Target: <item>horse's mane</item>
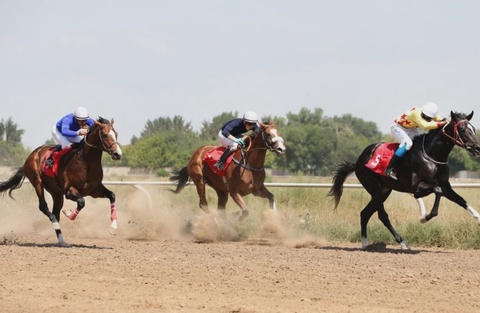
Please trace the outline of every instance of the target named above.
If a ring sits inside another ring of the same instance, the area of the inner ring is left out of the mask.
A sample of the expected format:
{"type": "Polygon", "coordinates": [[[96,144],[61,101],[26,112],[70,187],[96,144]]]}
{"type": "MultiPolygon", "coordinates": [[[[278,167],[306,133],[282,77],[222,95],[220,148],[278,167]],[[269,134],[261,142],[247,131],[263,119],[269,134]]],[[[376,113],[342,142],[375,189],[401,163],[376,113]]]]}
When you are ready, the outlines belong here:
{"type": "Polygon", "coordinates": [[[99,116],[97,120],[99,123],[106,124],[110,124],[110,121],[100,116],[99,116]]]}

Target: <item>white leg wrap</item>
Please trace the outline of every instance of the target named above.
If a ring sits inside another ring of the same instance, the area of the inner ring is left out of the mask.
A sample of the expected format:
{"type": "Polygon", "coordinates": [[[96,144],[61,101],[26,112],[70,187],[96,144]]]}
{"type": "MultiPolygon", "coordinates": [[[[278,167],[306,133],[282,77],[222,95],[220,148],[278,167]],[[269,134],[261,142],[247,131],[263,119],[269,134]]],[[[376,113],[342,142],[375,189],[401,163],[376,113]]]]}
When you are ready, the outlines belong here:
{"type": "Polygon", "coordinates": [[[60,227],[59,222],[53,222],[52,224],[52,228],[55,230],[60,230],[60,227]]]}
{"type": "Polygon", "coordinates": [[[362,238],[362,249],[365,250],[368,246],[368,242],[367,238],[363,237],[362,238]]]}
{"type": "Polygon", "coordinates": [[[418,198],[416,200],[419,206],[421,217],[420,215],[420,219],[421,223],[425,223],[426,221],[426,209],[423,200],[424,199],[418,198]]]}
{"type": "Polygon", "coordinates": [[[474,209],[469,205],[467,205],[467,210],[476,220],[480,222],[480,214],[474,209]]]}

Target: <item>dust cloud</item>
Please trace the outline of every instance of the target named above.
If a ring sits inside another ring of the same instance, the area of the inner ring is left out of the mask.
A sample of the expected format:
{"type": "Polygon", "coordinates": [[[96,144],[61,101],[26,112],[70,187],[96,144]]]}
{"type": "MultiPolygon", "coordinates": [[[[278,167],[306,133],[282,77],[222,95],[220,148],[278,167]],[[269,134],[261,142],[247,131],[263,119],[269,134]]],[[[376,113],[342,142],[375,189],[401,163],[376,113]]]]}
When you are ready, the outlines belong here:
{"type": "MultiPolygon", "coordinates": [[[[247,219],[240,223],[236,217],[228,217],[224,214],[219,214],[215,209],[208,213],[194,206],[188,207],[183,207],[174,200],[167,191],[145,193],[130,186],[123,186],[113,189],[117,196],[117,203],[118,229],[114,232],[117,238],[123,238],[127,240],[159,241],[164,240],[186,240],[200,242],[233,241],[248,241],[263,240],[269,244],[297,247],[313,246],[326,243],[326,241],[311,235],[297,234],[290,224],[286,223],[281,211],[266,209],[261,213],[250,215],[247,219]],[[249,219],[262,219],[247,227],[249,219]]],[[[49,220],[38,210],[38,200],[30,184],[26,184],[14,192],[15,199],[11,199],[7,196],[0,196],[0,236],[4,237],[9,234],[34,232],[44,236],[51,237],[52,242],[56,242],[56,237],[49,220]]],[[[61,214],[60,224],[66,241],[71,243],[70,237],[77,237],[95,239],[106,239],[112,236],[110,226],[110,205],[108,199],[94,199],[86,196],[86,204],[75,221],[70,221],[61,214]]],[[[72,210],[76,208],[76,203],[66,199],[63,210],[72,210]]],[[[52,205],[51,197],[47,193],[47,200],[50,210],[52,205]]]]}

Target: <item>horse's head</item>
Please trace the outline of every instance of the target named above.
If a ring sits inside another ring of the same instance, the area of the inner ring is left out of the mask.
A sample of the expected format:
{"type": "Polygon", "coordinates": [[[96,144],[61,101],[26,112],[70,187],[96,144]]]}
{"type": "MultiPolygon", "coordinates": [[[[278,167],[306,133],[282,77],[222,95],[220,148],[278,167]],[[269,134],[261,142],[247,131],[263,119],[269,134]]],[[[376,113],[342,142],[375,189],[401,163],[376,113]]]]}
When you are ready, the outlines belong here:
{"type": "MultiPolygon", "coordinates": [[[[475,156],[480,156],[480,140],[477,138],[475,128],[471,125],[470,121],[473,116],[473,110],[469,115],[451,111],[451,120],[448,126],[452,129],[452,133],[450,136],[456,144],[465,149],[471,153],[475,156]]],[[[445,134],[449,136],[446,132],[445,134]]]]}
{"type": "Polygon", "coordinates": [[[91,127],[89,132],[86,137],[84,141],[86,145],[99,149],[108,153],[115,160],[119,160],[122,155],[122,151],[118,142],[117,141],[118,134],[113,126],[114,122],[114,118],[110,121],[101,117],[99,117],[91,127]]]}
{"type": "Polygon", "coordinates": [[[258,124],[260,125],[259,131],[261,131],[263,140],[267,148],[271,151],[275,152],[279,157],[285,154],[286,147],[285,147],[283,138],[279,136],[279,131],[275,127],[274,122],[268,123],[263,123],[259,122],[258,124]]]}

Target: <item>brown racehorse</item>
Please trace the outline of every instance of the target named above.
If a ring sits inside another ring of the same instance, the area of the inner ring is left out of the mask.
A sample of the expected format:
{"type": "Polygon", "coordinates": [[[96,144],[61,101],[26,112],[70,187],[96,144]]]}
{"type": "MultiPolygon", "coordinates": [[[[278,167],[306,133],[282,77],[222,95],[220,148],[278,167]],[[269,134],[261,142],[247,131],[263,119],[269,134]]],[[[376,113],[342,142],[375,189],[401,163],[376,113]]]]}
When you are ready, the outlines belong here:
{"type": "Polygon", "coordinates": [[[25,162],[9,180],[0,183],[0,193],[8,192],[12,198],[12,191],[21,187],[25,178],[29,180],[34,188],[39,200],[39,210],[49,218],[56,233],[58,242],[62,246],[69,246],[64,240],[59,223],[60,219],[60,212],[64,203],[64,197],[77,203],[77,210],[63,213],[70,219],[74,220],[80,211],[85,205],[85,196],[90,196],[94,198],[109,198],[111,209],[110,215],[112,223],[111,227],[117,229],[115,198],[115,194],[102,185],[103,173],[101,162],[103,151],[109,153],[114,160],[119,160],[123,153],[117,141],[118,135],[113,126],[114,120],[109,121],[100,117],[90,128],[88,133],[83,141],[75,145],[59,160],[58,169],[58,175],[51,177],[41,170],[47,154],[53,146],[40,146],[31,153],[25,162]],[[50,213],[45,197],[45,190],[51,194],[53,201],[53,209],[50,213]]]}
{"type": "Polygon", "coordinates": [[[205,155],[217,147],[215,146],[202,146],[197,149],[192,156],[187,166],[174,173],[170,180],[177,183],[175,193],[179,193],[186,185],[190,179],[194,182],[200,200],[199,207],[208,212],[208,206],[205,194],[205,186],[209,185],[216,191],[218,198],[218,204],[217,208],[224,217],[225,215],[225,209],[229,194],[237,205],[241,208],[240,221],[249,215],[249,211],[242,197],[249,194],[268,199],[271,208],[276,210],[274,195],[264,186],[265,174],[264,163],[267,149],[274,152],[280,156],[284,154],[286,149],[283,138],[279,136],[279,132],[275,127],[274,123],[263,123],[259,122],[260,127],[258,128],[248,136],[243,138],[249,143],[247,148],[237,150],[233,156],[234,160],[225,170],[225,176],[222,177],[213,172],[211,168],[203,162],[205,155]]]}

